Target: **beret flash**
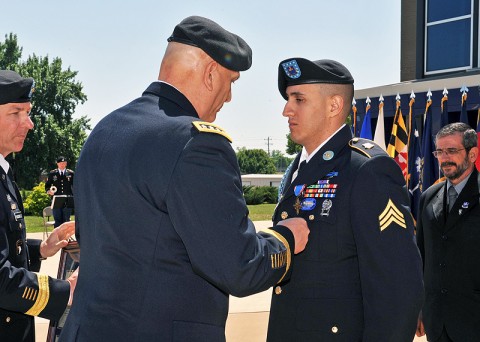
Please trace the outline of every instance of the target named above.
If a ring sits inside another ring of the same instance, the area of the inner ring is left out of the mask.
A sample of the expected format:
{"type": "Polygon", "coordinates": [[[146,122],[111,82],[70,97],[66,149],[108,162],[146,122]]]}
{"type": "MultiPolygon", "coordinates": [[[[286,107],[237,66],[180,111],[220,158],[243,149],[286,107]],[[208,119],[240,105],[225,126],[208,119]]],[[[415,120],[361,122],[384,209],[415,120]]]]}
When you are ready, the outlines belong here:
{"type": "Polygon", "coordinates": [[[354,80],[348,69],[343,65],[337,61],[326,59],[312,61],[302,58],[291,58],[280,62],[278,69],[278,87],[281,94],[287,100],[286,89],[288,86],[304,84],[320,83],[333,84],[353,84],[354,80]]]}

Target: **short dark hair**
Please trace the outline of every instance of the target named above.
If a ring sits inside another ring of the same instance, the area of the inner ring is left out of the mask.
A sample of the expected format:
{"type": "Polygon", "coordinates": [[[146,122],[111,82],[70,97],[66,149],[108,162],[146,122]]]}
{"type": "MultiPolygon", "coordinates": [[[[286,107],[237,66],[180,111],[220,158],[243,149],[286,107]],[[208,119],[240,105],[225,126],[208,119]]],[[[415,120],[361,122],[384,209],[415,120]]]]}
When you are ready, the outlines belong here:
{"type": "Polygon", "coordinates": [[[445,126],[440,129],[436,135],[435,140],[435,145],[439,138],[456,134],[463,134],[463,139],[462,143],[465,149],[469,150],[474,147],[478,147],[478,137],[476,131],[466,124],[461,122],[455,122],[457,123],[452,123],[445,126]]]}

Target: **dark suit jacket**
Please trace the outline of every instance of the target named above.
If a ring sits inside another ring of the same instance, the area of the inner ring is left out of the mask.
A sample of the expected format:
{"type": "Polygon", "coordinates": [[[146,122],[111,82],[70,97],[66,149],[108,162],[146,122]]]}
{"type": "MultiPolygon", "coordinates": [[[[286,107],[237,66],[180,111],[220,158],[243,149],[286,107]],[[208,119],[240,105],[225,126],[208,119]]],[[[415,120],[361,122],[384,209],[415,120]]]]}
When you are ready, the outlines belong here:
{"type": "Polygon", "coordinates": [[[68,282],[54,279],[46,276],[33,273],[40,270],[40,240],[26,240],[23,204],[18,190],[14,184],[14,191],[10,191],[3,168],[0,167],[0,312],[0,341],[5,342],[34,342],[35,340],[33,316],[37,315],[49,319],[59,319],[65,309],[69,298],[70,288],[68,282]]]}
{"type": "Polygon", "coordinates": [[[451,338],[455,341],[469,342],[480,341],[480,211],[479,198],[480,176],[475,169],[457,199],[451,211],[446,216],[446,181],[432,186],[421,195],[417,229],[418,245],[424,261],[424,270],[426,298],[422,314],[427,335],[430,341],[439,338],[444,325],[451,338]]]}
{"type": "MultiPolygon", "coordinates": [[[[285,217],[305,217],[310,227],[309,241],[305,250],[294,257],[294,269],[290,280],[275,288],[273,293],[268,333],[268,342],[297,341],[343,341],[347,342],[412,341],[415,332],[417,319],[423,301],[423,288],[420,256],[414,239],[414,225],[409,208],[409,201],[401,171],[395,161],[371,141],[361,139],[352,141],[349,127],[345,126],[323,146],[301,170],[292,184],[286,186],[274,214],[274,223],[285,217]],[[308,191],[314,192],[318,189],[318,197],[307,197],[308,191]],[[302,205],[298,213],[295,206],[299,201],[302,205]]],[[[297,169],[299,155],[290,172],[297,169]]],[[[288,174],[286,184],[290,184],[292,174],[288,174]]]]}
{"type": "Polygon", "coordinates": [[[293,236],[287,228],[279,226],[267,233],[256,234],[254,226],[248,218],[248,210],[243,197],[240,174],[235,154],[222,129],[205,123],[198,128],[191,123],[200,121],[191,103],[180,93],[168,84],[156,82],[151,84],[141,97],[113,112],[96,125],[83,148],[76,167],[75,184],[77,235],[81,250],[79,279],[75,293],[73,306],[61,336],[61,341],[207,341],[212,342],[225,341],[224,329],[228,311],[228,294],[243,296],[266,289],[286,276],[291,257],[289,247],[294,245],[293,236]]]}

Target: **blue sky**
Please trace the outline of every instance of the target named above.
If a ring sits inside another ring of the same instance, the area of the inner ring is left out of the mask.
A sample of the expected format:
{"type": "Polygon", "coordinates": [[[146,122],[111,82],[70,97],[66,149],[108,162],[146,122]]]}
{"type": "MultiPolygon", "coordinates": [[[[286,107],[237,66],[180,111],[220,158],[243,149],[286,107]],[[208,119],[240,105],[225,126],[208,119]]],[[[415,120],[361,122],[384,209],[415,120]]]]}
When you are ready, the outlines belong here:
{"type": "Polygon", "coordinates": [[[303,57],[313,60],[325,58],[335,59],[346,65],[354,76],[356,90],[400,82],[400,1],[373,0],[369,1],[354,0],[268,1],[236,1],[190,0],[176,1],[146,0],[124,1],[102,0],[66,1],[48,0],[42,1],[26,0],[22,1],[0,0],[1,15],[0,26],[1,41],[10,32],[17,34],[19,43],[23,48],[23,59],[34,53],[40,56],[61,57],[63,65],[79,72],[77,78],[83,85],[89,101],[77,108],[76,117],[84,115],[90,118],[93,126],[108,113],[138,97],[149,84],[157,78],[161,59],[167,44],[166,40],[178,23],[187,16],[198,15],[208,17],[246,40],[253,50],[253,64],[251,69],[242,73],[239,81],[233,85],[233,101],[225,105],[215,121],[233,137],[233,147],[261,148],[267,150],[267,138],[270,138],[270,150],[285,150],[288,121],[281,115],[285,102],[277,89],[277,70],[279,61],[292,57],[303,57]]]}

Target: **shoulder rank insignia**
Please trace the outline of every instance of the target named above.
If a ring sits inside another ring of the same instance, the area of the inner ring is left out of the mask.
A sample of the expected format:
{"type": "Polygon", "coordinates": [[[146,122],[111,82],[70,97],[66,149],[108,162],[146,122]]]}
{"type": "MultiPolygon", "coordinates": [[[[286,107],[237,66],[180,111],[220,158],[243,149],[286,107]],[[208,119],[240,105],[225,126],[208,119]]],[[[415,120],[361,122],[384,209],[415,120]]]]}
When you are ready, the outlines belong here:
{"type": "Polygon", "coordinates": [[[372,141],[367,139],[355,137],[349,141],[349,147],[355,151],[369,158],[371,158],[377,155],[387,155],[385,151],[382,148],[372,141]]]}
{"type": "Polygon", "coordinates": [[[195,128],[200,132],[214,133],[217,134],[224,136],[230,142],[232,142],[232,140],[228,133],[227,133],[219,126],[215,124],[207,122],[199,121],[193,121],[192,123],[195,128]]]}
{"type": "Polygon", "coordinates": [[[380,231],[387,229],[392,223],[396,223],[402,228],[406,229],[406,223],[405,218],[403,214],[394,204],[390,198],[385,208],[379,216],[380,231]]]}

